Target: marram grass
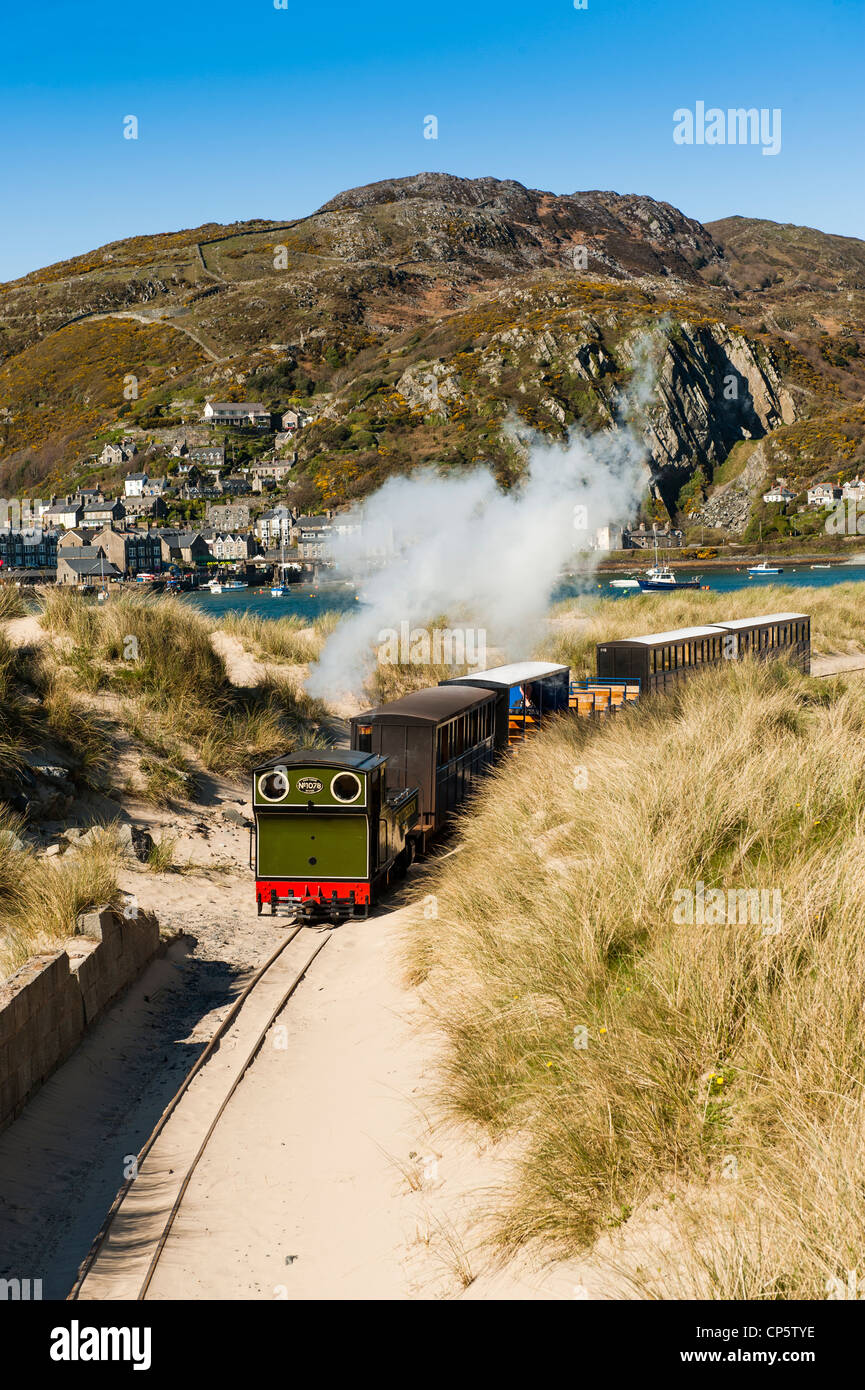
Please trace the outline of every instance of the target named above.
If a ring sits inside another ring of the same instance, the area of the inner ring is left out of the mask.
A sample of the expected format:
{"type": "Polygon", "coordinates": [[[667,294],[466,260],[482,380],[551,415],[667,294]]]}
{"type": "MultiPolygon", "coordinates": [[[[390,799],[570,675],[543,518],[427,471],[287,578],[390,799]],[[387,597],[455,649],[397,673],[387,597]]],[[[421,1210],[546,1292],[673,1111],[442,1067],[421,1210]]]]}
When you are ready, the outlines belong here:
{"type": "Polygon", "coordinates": [[[827,1280],[860,1262],[865,1239],[863,1126],[865,919],[865,684],[860,677],[818,682],[778,665],[743,663],[693,679],[674,696],[631,709],[597,730],[564,719],[497,769],[460,825],[461,850],[432,873],[406,942],[410,976],[422,984],[448,1040],[441,1079],[442,1100],[457,1116],[518,1140],[522,1156],[497,1215],[498,1238],[508,1250],[535,1242],[551,1253],[581,1253],[604,1231],[621,1226],[644,1199],[687,1182],[701,1194],[690,1227],[682,1214],[675,1264],[653,1285],[638,1259],[627,1276],[636,1297],[825,1297],[827,1280]],[[745,917],[713,925],[677,919],[676,904],[700,883],[725,890],[754,888],[780,892],[780,927],[745,917]],[[720,1188],[725,1202],[700,1208],[720,1188]]]}

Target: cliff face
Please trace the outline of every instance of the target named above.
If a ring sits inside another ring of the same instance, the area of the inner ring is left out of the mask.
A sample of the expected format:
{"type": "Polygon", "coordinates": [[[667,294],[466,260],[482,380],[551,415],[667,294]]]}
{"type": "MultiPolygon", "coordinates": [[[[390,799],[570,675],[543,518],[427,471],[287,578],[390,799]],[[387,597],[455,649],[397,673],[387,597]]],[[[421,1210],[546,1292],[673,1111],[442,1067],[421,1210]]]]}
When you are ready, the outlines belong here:
{"type": "Polygon", "coordinates": [[[596,191],[558,196],[509,181],[423,174],[345,191],[310,216],[290,223],[256,221],[118,242],[0,288],[0,491],[83,480],[95,472],[86,460],[113,429],[158,443],[167,428],[197,419],[205,396],[263,399],[273,405],[302,404],[314,419],[298,438],[298,476],[306,504],[332,505],[367,492],[388,475],[427,463],[460,466],[485,461],[507,485],[518,468],[502,427],[514,415],[545,435],[617,426],[623,396],[633,384],[648,339],[655,383],[643,424],[648,478],[670,512],[698,464],[707,479],[739,442],[757,440],[859,401],[865,388],[863,243],[736,218],[708,228],[650,197],[596,191]],[[130,399],[124,385],[132,376],[138,393],[130,399]],[[820,274],[805,273],[816,256],[820,274]]]}

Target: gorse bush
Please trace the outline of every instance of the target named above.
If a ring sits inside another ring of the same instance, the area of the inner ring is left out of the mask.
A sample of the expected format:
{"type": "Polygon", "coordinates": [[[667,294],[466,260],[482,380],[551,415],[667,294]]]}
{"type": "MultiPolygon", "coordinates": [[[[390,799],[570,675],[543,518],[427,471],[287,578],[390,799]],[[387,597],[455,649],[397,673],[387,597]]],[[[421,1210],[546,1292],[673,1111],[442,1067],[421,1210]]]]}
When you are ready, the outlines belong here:
{"type": "Polygon", "coordinates": [[[744,663],[694,678],[669,699],[643,702],[598,729],[562,719],[495,772],[461,826],[461,853],[447,859],[424,887],[437,903],[436,917],[418,916],[408,939],[409,972],[424,983],[447,1038],[441,1097],[459,1117],[523,1137],[523,1156],[499,1212],[498,1238],[510,1249],[534,1240],[568,1255],[584,1249],[601,1230],[623,1221],[644,1196],[682,1180],[718,1186],[732,1157],[738,1184],[712,1218],[713,1245],[691,1238],[678,1286],[696,1297],[821,1297],[833,1261],[854,1269],[865,1240],[865,1209],[855,1196],[865,1179],[862,1145],[865,1054],[860,983],[865,967],[865,685],[812,681],[782,666],[744,663]],[[684,916],[683,902],[696,903],[699,884],[737,894],[713,917],[684,916]],[[744,890],[757,890],[743,916],[744,890]]]}

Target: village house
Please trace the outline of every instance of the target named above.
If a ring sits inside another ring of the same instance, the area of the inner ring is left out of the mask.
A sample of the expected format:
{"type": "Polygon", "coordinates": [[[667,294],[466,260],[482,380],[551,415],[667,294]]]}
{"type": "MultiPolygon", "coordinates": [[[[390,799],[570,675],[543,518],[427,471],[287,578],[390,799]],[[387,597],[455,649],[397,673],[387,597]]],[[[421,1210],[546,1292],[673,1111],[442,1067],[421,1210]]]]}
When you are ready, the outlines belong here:
{"type": "Polygon", "coordinates": [[[92,587],[100,583],[121,578],[120,572],[105,556],[103,551],[98,547],[87,547],[86,551],[96,551],[95,555],[58,552],[57,569],[57,584],[92,587]]]}
{"type": "Polygon", "coordinates": [[[298,554],[301,559],[322,559],[328,557],[333,530],[330,520],[326,515],[304,516],[298,518],[295,526],[298,554]]]}
{"type": "Polygon", "coordinates": [[[204,565],[211,557],[205,540],[200,531],[181,532],[175,529],[163,528],[147,533],[159,539],[163,565],[198,566],[204,565]]]}
{"type": "Polygon", "coordinates": [[[842,495],[842,487],[828,483],[818,483],[809,488],[807,492],[807,502],[808,506],[818,507],[829,506],[834,502],[840,499],[842,495]]]}
{"type": "Polygon", "coordinates": [[[99,463],[104,467],[118,466],[123,463],[128,461],[138,452],[136,442],[125,437],[119,444],[106,443],[98,458],[99,463]]]}
{"type": "Polygon", "coordinates": [[[781,503],[786,505],[795,500],[796,494],[789,488],[783,484],[777,483],[762,495],[764,503],[781,503]]]}
{"type": "Polygon", "coordinates": [[[0,529],[0,566],[4,573],[16,569],[47,570],[56,568],[58,548],[58,532],[54,530],[43,530],[36,528],[23,530],[8,527],[0,529]]]}
{"type": "Polygon", "coordinates": [[[143,496],[162,497],[169,491],[170,486],[168,477],[163,476],[161,477],[148,479],[144,487],[143,492],[143,496]]]}
{"type": "Polygon", "coordinates": [[[235,531],[248,528],[251,523],[251,511],[249,503],[212,504],[207,508],[206,515],[207,524],[215,528],[235,531]]]}
{"type": "Polygon", "coordinates": [[[43,513],[43,521],[50,526],[59,526],[65,529],[76,527],[82,520],[84,508],[80,502],[71,502],[65,499],[49,506],[43,513]]]}
{"type": "Polygon", "coordinates": [[[206,402],[203,413],[203,419],[210,424],[240,427],[250,426],[259,429],[269,429],[271,424],[271,415],[269,410],[260,403],[244,402],[206,402]]]}
{"type": "Polygon", "coordinates": [[[205,535],[204,539],[213,558],[220,561],[244,562],[258,553],[259,547],[254,537],[250,534],[217,532],[212,534],[205,535]]]}
{"type": "Polygon", "coordinates": [[[294,517],[290,509],[284,506],[278,506],[261,513],[256,519],[254,528],[256,534],[267,549],[273,544],[278,545],[287,541],[291,544],[291,529],[294,522],[294,517]]]}
{"type": "Polygon", "coordinates": [[[865,501],[865,482],[858,477],[843,484],[842,489],[842,498],[849,499],[857,501],[865,501]]]}
{"type": "Polygon", "coordinates": [[[313,418],[309,412],[301,409],[290,408],[281,414],[280,423],[282,432],[289,434],[293,433],[305,427],[313,418]]]}
{"type": "Polygon", "coordinates": [[[144,518],[163,518],[167,516],[168,510],[166,504],[160,496],[131,496],[125,499],[123,506],[126,520],[144,518]]]}
{"type": "Polygon", "coordinates": [[[207,446],[195,446],[190,448],[188,456],[189,463],[200,468],[215,468],[221,470],[225,465],[225,451],[224,446],[209,445],[207,446]]]}
{"type": "Polygon", "coordinates": [[[260,484],[266,480],[271,480],[278,484],[288,479],[293,469],[296,455],[289,459],[274,460],[253,464],[249,470],[253,480],[253,491],[260,490],[260,484]]]}
{"type": "Polygon", "coordinates": [[[94,529],[77,526],[61,534],[58,541],[58,549],[62,550],[77,547],[85,547],[91,545],[95,534],[94,529]]]}
{"type": "Polygon", "coordinates": [[[683,531],[676,529],[658,529],[642,526],[622,530],[622,548],[653,548],[656,543],[659,549],[680,547],[683,540],[683,531]]]}
{"type": "Polygon", "coordinates": [[[127,575],[158,572],[162,569],[162,548],[160,538],[155,532],[123,530],[106,527],[94,536],[93,545],[101,548],[107,558],[120,571],[127,575]]]}
{"type": "Polygon", "coordinates": [[[595,529],[593,548],[599,551],[606,552],[622,549],[622,527],[612,524],[604,526],[595,529]]]}
{"type": "Polygon", "coordinates": [[[135,473],[127,476],[124,482],[124,488],[126,497],[141,497],[149,480],[146,473],[135,473]]]}
{"type": "Polygon", "coordinates": [[[111,499],[84,507],[82,519],[84,524],[97,527],[121,520],[125,517],[125,509],[123,503],[118,499],[111,499]]]}

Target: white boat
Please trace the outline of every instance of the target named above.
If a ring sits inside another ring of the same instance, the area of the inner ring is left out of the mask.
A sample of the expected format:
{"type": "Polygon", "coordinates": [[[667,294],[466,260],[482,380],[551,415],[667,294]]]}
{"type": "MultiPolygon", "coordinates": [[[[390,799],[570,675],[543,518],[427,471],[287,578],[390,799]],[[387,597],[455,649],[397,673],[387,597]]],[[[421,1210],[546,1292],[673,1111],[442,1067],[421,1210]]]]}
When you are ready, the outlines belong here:
{"type": "Polygon", "coordinates": [[[221,586],[221,590],[244,590],[248,588],[248,586],[245,582],[234,580],[224,582],[221,586]]]}
{"type": "Polygon", "coordinates": [[[832,568],[831,564],[822,564],[817,563],[809,565],[811,570],[828,570],[832,568]]]}
{"type": "Polygon", "coordinates": [[[280,563],[280,582],[269,589],[271,597],[278,598],[283,598],[288,597],[289,592],[284,582],[285,574],[284,543],[284,538],[281,525],[280,527],[281,543],[280,552],[281,556],[280,563]]]}
{"type": "Polygon", "coordinates": [[[770,566],[767,560],[763,559],[759,564],[749,567],[747,571],[749,575],[778,574],[783,573],[783,568],[776,566],[770,566]]]}
{"type": "Polygon", "coordinates": [[[640,590],[640,585],[639,580],[635,578],[622,578],[609,581],[609,587],[620,590],[640,590]]]}
{"type": "Polygon", "coordinates": [[[207,587],[212,594],[217,594],[222,592],[223,586],[219,581],[211,581],[203,587],[207,587]]]}

